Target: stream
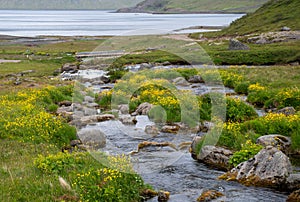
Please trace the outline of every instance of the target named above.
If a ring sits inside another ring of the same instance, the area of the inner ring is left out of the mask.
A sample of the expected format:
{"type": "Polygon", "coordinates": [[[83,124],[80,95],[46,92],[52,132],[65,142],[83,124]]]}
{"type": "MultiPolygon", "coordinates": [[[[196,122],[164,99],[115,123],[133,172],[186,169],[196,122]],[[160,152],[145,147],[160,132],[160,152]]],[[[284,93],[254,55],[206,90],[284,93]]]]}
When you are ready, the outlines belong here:
{"type": "MultiPolygon", "coordinates": [[[[216,190],[221,192],[225,195],[213,201],[227,201],[246,202],[263,201],[282,202],[286,200],[287,194],[275,191],[267,188],[247,187],[235,182],[230,182],[221,180],[217,180],[218,176],[224,174],[224,172],[213,169],[192,159],[188,150],[191,142],[197,134],[186,134],[180,133],[176,134],[164,133],[161,132],[157,135],[150,135],[144,132],[146,125],[155,125],[147,116],[140,115],[136,117],[137,123],[134,125],[125,125],[117,120],[112,120],[89,125],[85,127],[95,128],[95,127],[103,132],[106,136],[106,147],[100,150],[112,155],[119,154],[129,154],[133,163],[135,171],[141,175],[145,182],[151,185],[156,190],[170,191],[170,202],[190,202],[195,201],[204,190],[216,190]],[[169,142],[171,146],[148,146],[136,151],[139,144],[146,141],[151,142],[169,142]]],[[[92,88],[98,92],[113,86],[112,84],[95,85],[91,82],[85,82],[84,85],[92,88]]],[[[206,93],[207,89],[203,84],[191,87],[189,86],[183,88],[192,90],[196,94],[206,93]]],[[[90,75],[96,72],[90,73],[82,71],[79,75],[89,75],[85,78],[97,78],[90,75]]],[[[225,88],[225,92],[232,93],[232,89],[225,88]]],[[[151,202],[157,201],[157,197],[147,200],[151,202]]],[[[106,73],[99,70],[99,76],[106,73]]]]}

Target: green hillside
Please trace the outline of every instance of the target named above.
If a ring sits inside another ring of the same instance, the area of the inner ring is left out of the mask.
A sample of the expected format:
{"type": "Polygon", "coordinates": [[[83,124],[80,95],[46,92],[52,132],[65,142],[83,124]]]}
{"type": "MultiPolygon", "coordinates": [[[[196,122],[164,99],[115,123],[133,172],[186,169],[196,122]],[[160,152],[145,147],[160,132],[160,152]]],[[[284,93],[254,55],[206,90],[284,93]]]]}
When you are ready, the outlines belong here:
{"type": "Polygon", "coordinates": [[[215,12],[233,13],[242,12],[253,12],[258,8],[264,3],[268,1],[266,0],[208,0],[145,0],[134,7],[125,9],[121,9],[120,12],[145,12],[156,13],[154,12],[163,13],[187,13],[196,12],[194,13],[203,12],[210,12],[208,13],[215,12]]]}
{"type": "Polygon", "coordinates": [[[124,7],[133,6],[142,1],[140,0],[87,0],[0,0],[0,9],[116,9],[124,7]]]}
{"type": "Polygon", "coordinates": [[[247,15],[239,19],[234,22],[227,28],[223,30],[223,33],[230,34],[245,34],[257,32],[279,31],[283,26],[287,26],[293,30],[300,30],[300,0],[272,0],[267,3],[255,12],[247,15]]]}

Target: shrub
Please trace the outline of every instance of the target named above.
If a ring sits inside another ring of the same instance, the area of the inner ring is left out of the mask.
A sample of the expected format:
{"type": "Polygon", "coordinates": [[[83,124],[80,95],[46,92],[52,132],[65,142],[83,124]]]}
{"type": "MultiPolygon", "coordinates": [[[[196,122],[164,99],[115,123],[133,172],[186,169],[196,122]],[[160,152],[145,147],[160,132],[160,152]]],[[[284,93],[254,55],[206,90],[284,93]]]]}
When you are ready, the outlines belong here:
{"type": "Polygon", "coordinates": [[[246,104],[246,103],[239,99],[228,98],[226,99],[227,107],[226,119],[227,121],[238,122],[242,122],[253,119],[258,117],[258,116],[253,107],[249,105],[246,104]]]}
{"type": "Polygon", "coordinates": [[[246,141],[245,145],[242,146],[242,149],[234,153],[233,156],[231,156],[229,160],[229,164],[233,165],[235,167],[241,163],[248,160],[256,155],[263,147],[260,145],[254,144],[250,140],[246,141]]]}
{"type": "Polygon", "coordinates": [[[235,85],[234,90],[236,93],[241,94],[248,94],[248,88],[250,84],[249,82],[245,81],[244,82],[240,82],[235,85]]]}

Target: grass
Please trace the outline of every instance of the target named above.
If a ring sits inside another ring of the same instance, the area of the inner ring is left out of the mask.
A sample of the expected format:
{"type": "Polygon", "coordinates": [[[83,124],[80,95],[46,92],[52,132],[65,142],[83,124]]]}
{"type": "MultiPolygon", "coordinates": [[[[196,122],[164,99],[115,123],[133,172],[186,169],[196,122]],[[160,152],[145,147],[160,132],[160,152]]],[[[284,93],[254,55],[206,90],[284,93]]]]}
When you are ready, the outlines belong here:
{"type": "Polygon", "coordinates": [[[226,13],[252,12],[256,10],[261,5],[267,1],[265,0],[250,0],[246,1],[228,0],[217,0],[213,1],[207,0],[183,0],[185,1],[179,0],[166,0],[164,1],[158,0],[154,1],[146,1],[145,5],[142,9],[149,12],[160,12],[164,13],[181,12],[228,12],[226,13]]]}
{"type": "MultiPolygon", "coordinates": [[[[300,2],[297,0],[270,0],[265,4],[253,13],[249,13],[241,18],[236,20],[230,24],[230,26],[226,28],[221,31],[215,32],[201,33],[206,37],[211,38],[215,38],[225,36],[241,36],[249,34],[256,34],[275,31],[280,31],[282,27],[286,26],[294,30],[300,30],[300,15],[299,11],[300,7],[300,2]]],[[[193,38],[199,38],[200,33],[194,33],[190,35],[193,38]]]]}

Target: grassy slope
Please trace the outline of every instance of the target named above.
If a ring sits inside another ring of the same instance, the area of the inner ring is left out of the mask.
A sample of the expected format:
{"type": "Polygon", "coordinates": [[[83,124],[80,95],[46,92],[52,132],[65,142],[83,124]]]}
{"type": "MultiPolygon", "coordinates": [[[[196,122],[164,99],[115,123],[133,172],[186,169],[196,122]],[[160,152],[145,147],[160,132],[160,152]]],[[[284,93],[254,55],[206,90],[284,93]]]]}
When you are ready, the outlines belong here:
{"type": "Polygon", "coordinates": [[[224,35],[235,34],[239,34],[241,35],[258,32],[279,31],[281,27],[286,26],[290,27],[293,30],[300,30],[300,0],[272,0],[263,6],[254,13],[245,16],[237,20],[231,24],[228,28],[224,29],[221,33],[224,35]]]}
{"type": "Polygon", "coordinates": [[[168,13],[179,12],[253,12],[264,3],[268,0],[213,0],[215,1],[207,0],[162,0],[147,0],[134,7],[142,12],[163,12],[168,13]]]}
{"type": "Polygon", "coordinates": [[[116,0],[112,1],[108,0],[100,0],[102,1],[96,0],[50,0],[52,1],[46,0],[0,0],[0,9],[115,9],[128,6],[132,6],[136,4],[142,0],[116,0]]]}

